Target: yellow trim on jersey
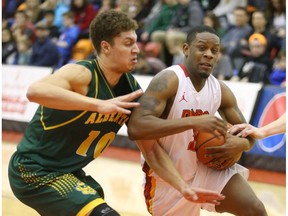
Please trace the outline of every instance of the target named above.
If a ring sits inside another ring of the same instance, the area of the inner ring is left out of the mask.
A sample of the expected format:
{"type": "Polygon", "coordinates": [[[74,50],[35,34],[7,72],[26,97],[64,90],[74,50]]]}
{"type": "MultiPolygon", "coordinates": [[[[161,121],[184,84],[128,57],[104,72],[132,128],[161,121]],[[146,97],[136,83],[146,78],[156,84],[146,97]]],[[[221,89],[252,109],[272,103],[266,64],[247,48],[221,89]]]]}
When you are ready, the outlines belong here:
{"type": "MultiPolygon", "coordinates": [[[[73,118],[72,119],[62,123],[52,126],[47,127],[45,124],[44,120],[43,119],[44,114],[43,113],[43,106],[41,106],[41,115],[40,120],[44,129],[45,130],[49,130],[61,127],[62,126],[64,126],[78,119],[84,115],[87,111],[85,111],[81,113],[77,116],[73,118]]],[[[97,70],[92,71],[94,72],[95,78],[95,94],[94,98],[97,98],[98,94],[99,85],[98,81],[99,83],[98,75],[96,71],[97,70]]],[[[92,61],[87,61],[90,63],[92,63],[92,61]]],[[[97,63],[96,61],[96,64],[98,67],[97,63]]]]}
{"type": "Polygon", "coordinates": [[[44,129],[45,130],[49,130],[61,127],[62,126],[66,125],[78,119],[86,113],[87,111],[82,112],[81,114],[73,118],[72,119],[65,122],[61,123],[57,125],[47,127],[44,122],[43,119],[43,106],[41,106],[41,115],[40,120],[44,129]]]}
{"type": "MultiPolygon", "coordinates": [[[[153,199],[155,195],[156,184],[156,180],[152,175],[151,178],[151,188],[149,193],[150,195],[150,200],[148,200],[149,206],[148,205],[149,210],[148,210],[152,215],[153,200],[153,199]]],[[[150,168],[149,173],[152,173],[152,169],[151,170],[150,168]]]]}
{"type": "Polygon", "coordinates": [[[96,65],[98,69],[98,70],[100,73],[100,74],[102,77],[110,93],[112,97],[113,99],[114,97],[114,95],[112,91],[111,90],[110,85],[109,85],[103,72],[99,65],[97,60],[95,58],[96,65]]]}
{"type": "Polygon", "coordinates": [[[97,206],[103,203],[105,203],[105,201],[101,198],[97,198],[86,205],[78,212],[76,216],[85,216],[97,206]]]}

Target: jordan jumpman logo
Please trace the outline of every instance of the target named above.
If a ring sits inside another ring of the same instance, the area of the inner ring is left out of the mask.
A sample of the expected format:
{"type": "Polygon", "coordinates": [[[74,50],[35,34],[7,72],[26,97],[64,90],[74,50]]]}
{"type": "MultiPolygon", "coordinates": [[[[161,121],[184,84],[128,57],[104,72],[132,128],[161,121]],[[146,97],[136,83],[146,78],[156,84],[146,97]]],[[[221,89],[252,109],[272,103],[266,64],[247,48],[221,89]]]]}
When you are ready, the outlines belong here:
{"type": "Polygon", "coordinates": [[[178,101],[180,102],[184,100],[184,101],[188,102],[185,97],[185,92],[184,92],[181,99],[178,101]]]}

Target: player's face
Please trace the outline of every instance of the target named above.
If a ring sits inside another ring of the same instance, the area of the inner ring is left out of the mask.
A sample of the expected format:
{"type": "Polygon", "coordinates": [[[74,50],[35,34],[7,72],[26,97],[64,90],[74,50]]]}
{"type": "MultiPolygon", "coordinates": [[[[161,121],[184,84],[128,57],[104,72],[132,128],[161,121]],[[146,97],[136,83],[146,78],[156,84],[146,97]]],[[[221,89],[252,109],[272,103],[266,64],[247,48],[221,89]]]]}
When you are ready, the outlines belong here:
{"type": "Polygon", "coordinates": [[[187,62],[192,71],[190,72],[195,73],[199,73],[203,78],[207,78],[211,73],[214,66],[218,59],[220,47],[220,40],[218,36],[214,34],[208,32],[204,32],[202,33],[198,33],[193,41],[190,46],[186,44],[185,46],[184,44],[184,52],[187,57],[187,62]]]}
{"type": "Polygon", "coordinates": [[[135,69],[137,62],[137,57],[139,53],[139,49],[137,45],[137,36],[135,32],[136,31],[130,31],[126,32],[123,32],[118,36],[114,38],[114,43],[115,44],[111,45],[111,50],[110,55],[112,63],[113,64],[117,67],[117,70],[124,72],[131,71],[135,69]]]}

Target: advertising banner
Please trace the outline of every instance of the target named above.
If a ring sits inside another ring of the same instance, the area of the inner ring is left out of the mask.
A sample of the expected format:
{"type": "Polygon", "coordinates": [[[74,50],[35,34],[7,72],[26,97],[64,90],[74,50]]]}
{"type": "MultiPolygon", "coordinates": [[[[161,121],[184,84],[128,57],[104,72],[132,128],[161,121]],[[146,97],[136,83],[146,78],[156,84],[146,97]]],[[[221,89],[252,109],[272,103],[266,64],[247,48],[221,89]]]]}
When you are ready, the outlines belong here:
{"type": "Polygon", "coordinates": [[[29,122],[33,116],[39,104],[34,103],[30,103],[26,97],[26,93],[29,85],[34,82],[51,73],[52,73],[52,68],[46,67],[38,67],[10,65],[2,65],[2,119],[15,121],[20,122],[29,122]]]}
{"type": "MultiPolygon", "coordinates": [[[[279,134],[272,136],[266,138],[257,140],[255,145],[253,149],[246,153],[246,159],[245,159],[247,166],[256,167],[266,169],[278,170],[285,171],[286,149],[286,134],[279,134]]],[[[257,127],[261,127],[268,124],[277,119],[286,112],[286,89],[281,87],[275,86],[265,86],[261,92],[259,96],[258,102],[255,106],[253,117],[251,120],[251,124],[257,127]]]]}

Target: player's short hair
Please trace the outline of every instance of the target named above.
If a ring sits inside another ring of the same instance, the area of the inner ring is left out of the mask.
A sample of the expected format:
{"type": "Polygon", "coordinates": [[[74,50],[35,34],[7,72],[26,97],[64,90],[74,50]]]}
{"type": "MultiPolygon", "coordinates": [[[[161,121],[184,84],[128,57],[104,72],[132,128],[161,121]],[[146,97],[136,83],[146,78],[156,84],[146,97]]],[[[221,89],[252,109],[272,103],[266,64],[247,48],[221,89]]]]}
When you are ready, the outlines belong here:
{"type": "Polygon", "coordinates": [[[192,28],[189,32],[187,36],[186,41],[187,44],[191,44],[195,39],[198,32],[199,33],[208,32],[214,34],[218,37],[220,38],[218,34],[212,27],[205,25],[199,25],[201,26],[196,26],[192,28]]]}
{"type": "Polygon", "coordinates": [[[108,10],[96,16],[92,21],[89,28],[90,28],[90,37],[97,53],[100,54],[101,52],[101,48],[100,43],[104,40],[108,42],[113,45],[114,40],[112,40],[122,32],[124,32],[132,30],[136,30],[138,27],[136,21],[128,17],[126,13],[120,11],[112,10],[108,10]]]}

